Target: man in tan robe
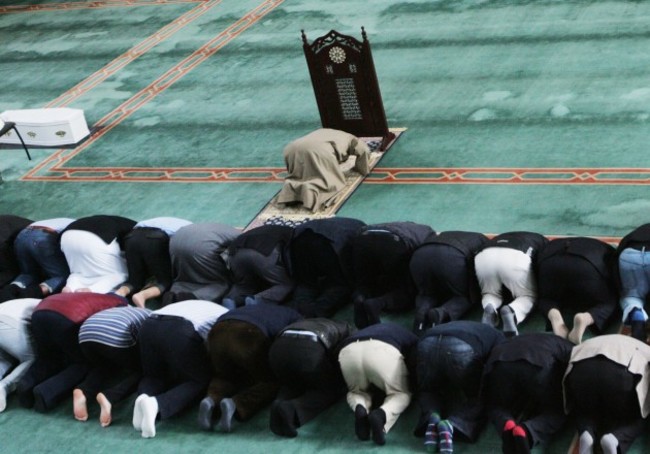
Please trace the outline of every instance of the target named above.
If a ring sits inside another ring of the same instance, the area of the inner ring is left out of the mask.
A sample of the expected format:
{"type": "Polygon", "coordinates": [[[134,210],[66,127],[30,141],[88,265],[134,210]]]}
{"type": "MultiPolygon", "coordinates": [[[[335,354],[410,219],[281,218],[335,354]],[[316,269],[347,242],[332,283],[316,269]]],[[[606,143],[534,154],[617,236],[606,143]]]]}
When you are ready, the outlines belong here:
{"type": "Polygon", "coordinates": [[[365,177],[369,172],[369,155],[370,151],[366,143],[353,135],[346,132],[332,129],[319,129],[293,141],[286,146],[283,153],[288,172],[283,187],[278,196],[278,203],[283,203],[301,202],[304,207],[314,212],[331,202],[346,183],[345,176],[339,164],[346,162],[350,156],[356,156],[354,169],[365,177]]]}

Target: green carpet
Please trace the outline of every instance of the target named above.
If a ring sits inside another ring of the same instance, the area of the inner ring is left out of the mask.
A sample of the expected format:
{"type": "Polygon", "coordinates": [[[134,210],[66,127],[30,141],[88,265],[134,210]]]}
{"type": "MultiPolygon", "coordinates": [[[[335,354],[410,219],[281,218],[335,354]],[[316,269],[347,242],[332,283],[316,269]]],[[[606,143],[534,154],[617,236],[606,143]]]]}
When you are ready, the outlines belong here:
{"type": "MultiPolygon", "coordinates": [[[[64,106],[83,109],[94,135],[76,148],[30,148],[34,160],[28,162],[21,148],[0,145],[0,211],[38,219],[63,216],[78,217],[101,213],[118,214],[138,220],[165,215],[200,221],[217,221],[240,227],[247,225],[280,188],[281,180],[265,177],[283,169],[282,147],[321,125],[302,50],[301,28],[311,41],[333,29],[359,38],[364,25],[371,43],[389,126],[409,129],[338,212],[371,223],[406,219],[428,224],[437,230],[463,229],[495,234],[515,230],[530,230],[549,235],[588,235],[617,238],[648,221],[649,203],[645,194],[650,176],[646,131],[650,119],[647,39],[650,34],[650,3],[637,1],[545,0],[374,0],[370,2],[299,0],[110,0],[103,1],[7,0],[0,5],[0,110],[64,106]]],[[[380,449],[355,441],[350,412],[342,403],[302,430],[297,440],[279,440],[266,429],[267,412],[228,435],[199,433],[194,424],[195,412],[159,425],[159,436],[144,441],[130,428],[129,405],[120,406],[114,428],[102,429],[95,422],[75,423],[68,405],[45,417],[21,410],[13,402],[0,417],[0,426],[12,439],[2,441],[7,452],[92,452],[153,451],[300,452],[380,449]]],[[[422,451],[419,441],[410,435],[415,413],[411,408],[389,435],[385,451],[422,451]]],[[[500,446],[491,427],[476,446],[457,443],[457,452],[496,452],[500,446]]],[[[566,453],[570,431],[547,449],[535,452],[566,453]]],[[[648,439],[635,442],[633,453],[648,451],[648,439]]]]}

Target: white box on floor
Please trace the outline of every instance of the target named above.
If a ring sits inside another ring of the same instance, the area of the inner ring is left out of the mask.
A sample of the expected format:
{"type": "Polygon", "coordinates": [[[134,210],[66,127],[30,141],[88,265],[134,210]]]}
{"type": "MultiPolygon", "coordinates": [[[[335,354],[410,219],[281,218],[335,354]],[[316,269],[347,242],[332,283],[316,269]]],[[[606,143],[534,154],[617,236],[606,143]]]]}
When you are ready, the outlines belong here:
{"type": "MultiPolygon", "coordinates": [[[[27,145],[54,146],[76,144],[82,140],[90,134],[86,122],[83,110],[68,108],[44,108],[42,109],[8,110],[0,114],[0,119],[13,122],[27,145]]],[[[0,143],[20,144],[19,137],[12,131],[0,137],[0,143]]]]}

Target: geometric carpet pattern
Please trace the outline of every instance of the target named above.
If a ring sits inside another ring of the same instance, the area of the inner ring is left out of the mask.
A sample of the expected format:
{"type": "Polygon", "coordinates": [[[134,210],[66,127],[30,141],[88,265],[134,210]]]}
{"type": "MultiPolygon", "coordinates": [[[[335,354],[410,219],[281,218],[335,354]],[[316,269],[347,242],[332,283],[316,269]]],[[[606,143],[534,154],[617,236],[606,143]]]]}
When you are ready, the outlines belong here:
{"type": "MultiPolygon", "coordinates": [[[[73,179],[77,178],[82,181],[103,180],[127,180],[142,181],[166,179],[173,180],[175,175],[182,181],[218,181],[224,175],[223,171],[210,169],[204,172],[199,169],[165,169],[65,168],[65,163],[96,142],[139,109],[164,91],[218,51],[280,4],[284,0],[266,0],[227,27],[217,35],[111,111],[106,114],[91,128],[95,131],[88,140],[71,150],[61,149],[25,175],[22,180],[42,180],[47,181],[73,179]]],[[[206,12],[220,4],[221,0],[201,1],[199,5],[170,23],[65,93],[44,107],[65,107],[73,100],[86,93],[157,44],[206,12]]],[[[121,2],[98,2],[101,7],[117,6],[116,4],[126,5],[134,3],[129,1],[121,2]]],[[[184,3],[164,0],[155,3],[184,3]]],[[[136,1],[138,5],[153,3],[144,1],[136,1]]],[[[65,9],[67,4],[56,5],[65,9]]]]}

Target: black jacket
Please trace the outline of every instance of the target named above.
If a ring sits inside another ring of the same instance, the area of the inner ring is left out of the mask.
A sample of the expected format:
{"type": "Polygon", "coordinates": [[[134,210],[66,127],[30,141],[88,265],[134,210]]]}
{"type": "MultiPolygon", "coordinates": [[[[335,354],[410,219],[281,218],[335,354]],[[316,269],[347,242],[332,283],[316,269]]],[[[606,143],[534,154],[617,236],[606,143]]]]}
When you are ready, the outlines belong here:
{"type": "Polygon", "coordinates": [[[598,272],[602,277],[608,280],[614,278],[614,273],[616,261],[616,251],[614,247],[595,238],[583,237],[570,237],[568,238],[558,238],[547,243],[539,252],[536,258],[536,267],[549,258],[560,255],[571,255],[583,258],[589,262],[598,272]]]}
{"type": "Polygon", "coordinates": [[[617,253],[620,254],[625,248],[631,247],[639,249],[644,246],[650,251],[650,223],[639,226],[639,227],[634,230],[623,237],[619,244],[617,249],[617,253]]]}
{"type": "Polygon", "coordinates": [[[78,230],[87,231],[96,235],[102,239],[106,244],[110,244],[113,240],[117,239],[121,249],[124,250],[124,239],[132,230],[136,226],[136,221],[119,216],[109,215],[96,215],[82,218],[70,223],[61,234],[69,230],[78,230]]]}
{"type": "Polygon", "coordinates": [[[338,348],[342,341],[348,337],[354,332],[355,328],[347,322],[338,321],[325,318],[310,318],[295,322],[285,327],[280,334],[285,331],[290,330],[308,331],[317,335],[324,347],[336,357],[338,354],[338,348]]]}
{"type": "Polygon", "coordinates": [[[534,232],[518,231],[516,232],[511,232],[503,233],[491,239],[483,248],[484,249],[492,247],[504,247],[519,250],[530,256],[533,261],[536,255],[539,251],[549,240],[542,235],[534,232]]]}
{"type": "Polygon", "coordinates": [[[386,231],[398,236],[401,240],[411,252],[418,247],[431,235],[435,235],[435,231],[430,226],[422,224],[418,224],[413,222],[403,221],[405,222],[392,222],[368,225],[363,227],[359,230],[358,235],[361,235],[367,232],[372,232],[373,230],[386,231]]]}

